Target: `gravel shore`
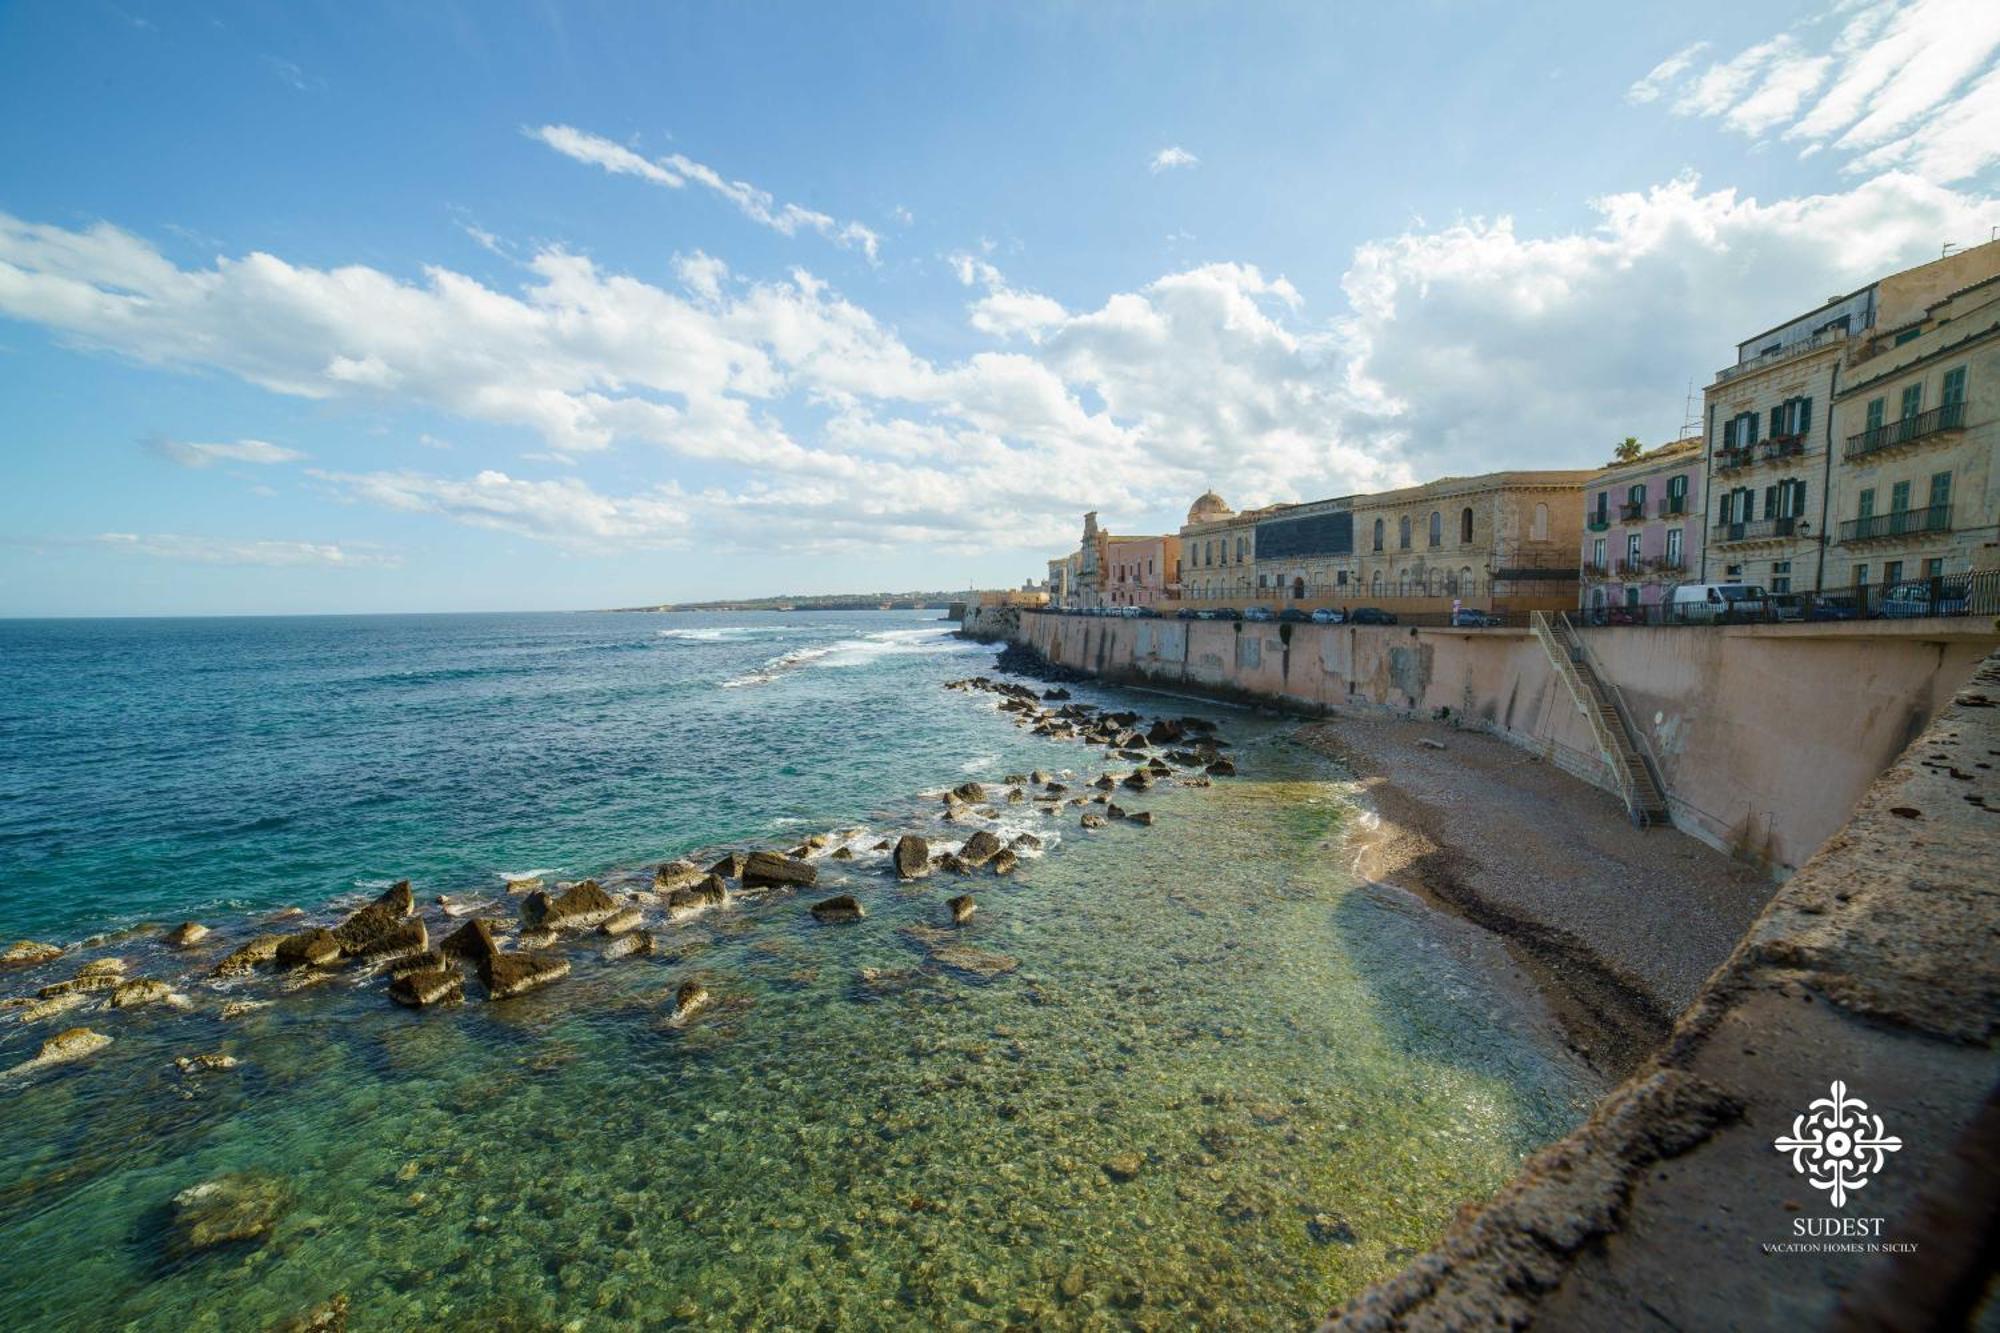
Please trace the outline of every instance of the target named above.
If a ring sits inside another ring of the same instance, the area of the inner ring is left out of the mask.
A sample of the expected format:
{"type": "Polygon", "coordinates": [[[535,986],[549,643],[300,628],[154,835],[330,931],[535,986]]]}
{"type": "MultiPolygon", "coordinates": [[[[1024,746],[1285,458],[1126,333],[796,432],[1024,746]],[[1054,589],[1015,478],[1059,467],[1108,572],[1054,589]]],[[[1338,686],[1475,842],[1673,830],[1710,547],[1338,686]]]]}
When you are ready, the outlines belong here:
{"type": "Polygon", "coordinates": [[[1756,871],[1673,829],[1635,830],[1614,797],[1495,737],[1423,721],[1344,716],[1300,728],[1298,741],[1341,760],[1356,774],[1381,822],[1358,835],[1361,872],[1420,894],[1502,935],[1537,976],[1580,1053],[1605,1072],[1623,1073],[1656,1045],[1713,969],[1722,962],[1778,887],[1756,871]]]}

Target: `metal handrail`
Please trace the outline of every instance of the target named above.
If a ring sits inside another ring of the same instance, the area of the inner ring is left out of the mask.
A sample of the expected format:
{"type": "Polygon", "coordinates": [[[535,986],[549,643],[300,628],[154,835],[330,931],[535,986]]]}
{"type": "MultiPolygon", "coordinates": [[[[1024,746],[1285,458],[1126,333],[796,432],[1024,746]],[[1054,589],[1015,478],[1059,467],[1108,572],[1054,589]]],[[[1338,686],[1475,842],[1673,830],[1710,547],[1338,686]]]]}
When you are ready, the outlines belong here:
{"type": "MultiPolygon", "coordinates": [[[[1635,732],[1631,720],[1632,714],[1623,697],[1622,690],[1608,674],[1592,666],[1593,675],[1603,687],[1609,691],[1621,730],[1646,769],[1651,780],[1663,803],[1667,800],[1667,788],[1662,771],[1644,736],[1635,732]]],[[[1591,665],[1587,640],[1578,632],[1567,611],[1558,613],[1568,641],[1572,643],[1585,665],[1591,665]]]]}
{"type": "Polygon", "coordinates": [[[1619,761],[1616,748],[1582,681],[1569,647],[1558,640],[1548,612],[1536,610],[1530,614],[1530,627],[1568,689],[1577,708],[1585,717],[1605,763],[1614,778],[1620,798],[1630,815],[1637,815],[1637,794],[1625,765],[1619,761]]]}

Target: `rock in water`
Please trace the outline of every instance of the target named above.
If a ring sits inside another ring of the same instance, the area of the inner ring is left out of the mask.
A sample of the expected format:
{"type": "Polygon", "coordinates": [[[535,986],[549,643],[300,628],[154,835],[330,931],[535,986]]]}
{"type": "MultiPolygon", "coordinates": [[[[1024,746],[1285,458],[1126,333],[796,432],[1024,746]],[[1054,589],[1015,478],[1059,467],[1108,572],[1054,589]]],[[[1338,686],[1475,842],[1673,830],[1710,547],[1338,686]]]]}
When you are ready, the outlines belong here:
{"type": "Polygon", "coordinates": [[[1039,850],[1044,846],[1042,840],[1033,834],[1024,832],[1013,838],[1007,846],[1016,852],[1039,850]]]}
{"type": "Polygon", "coordinates": [[[653,886],[656,892],[667,893],[699,883],[706,873],[692,862],[683,858],[662,865],[656,870],[653,886]]]}
{"type": "Polygon", "coordinates": [[[652,954],[655,946],[655,939],[651,932],[644,930],[632,930],[615,937],[600,955],[607,961],[652,954]]]}
{"type": "Polygon", "coordinates": [[[1232,761],[1225,758],[1218,758],[1207,766],[1206,772],[1212,776],[1232,776],[1236,774],[1236,768],[1232,761]]]}
{"type": "Polygon", "coordinates": [[[897,839],[892,856],[895,871],[899,879],[910,880],[925,877],[930,873],[930,852],[927,840],[917,835],[906,834],[897,839]]]}
{"type": "Polygon", "coordinates": [[[1154,779],[1150,772],[1145,770],[1138,770],[1127,776],[1124,780],[1124,785],[1132,790],[1144,791],[1154,786],[1154,779]]]}
{"type": "Polygon", "coordinates": [[[977,910],[977,904],[972,895],[959,895],[948,900],[946,905],[951,913],[954,923],[962,923],[969,919],[977,910]]]}
{"type": "Polygon", "coordinates": [[[865,916],[865,909],[853,896],[843,894],[812,905],[810,911],[815,918],[822,921],[853,921],[865,916]]]}
{"type": "Polygon", "coordinates": [[[1124,808],[1114,802],[1109,802],[1104,812],[1108,819],[1122,819],[1126,817],[1126,812],[1124,808]]]}
{"type": "Polygon", "coordinates": [[[390,961],[385,970],[392,980],[415,973],[445,968],[448,964],[446,956],[438,949],[431,949],[419,954],[411,955],[390,961]]]}
{"type": "Polygon", "coordinates": [[[731,852],[710,867],[708,873],[724,879],[739,879],[742,875],[749,858],[744,852],[731,852]]]}
{"type": "Polygon", "coordinates": [[[1090,785],[1100,789],[1109,790],[1116,786],[1117,780],[1109,773],[1104,773],[1090,785]]]}
{"type": "Polygon", "coordinates": [[[1081,816],[1080,826],[1085,829],[1099,829],[1105,827],[1106,821],[1103,815],[1093,812],[1086,812],[1081,816]]]}
{"type": "Polygon", "coordinates": [[[0,965],[28,965],[47,961],[60,956],[63,951],[59,946],[30,940],[19,940],[0,953],[0,965]]]}
{"type": "Polygon", "coordinates": [[[332,931],[341,953],[359,956],[371,943],[397,926],[413,912],[414,905],[410,882],[406,880],[398,882],[372,902],[350,916],[332,931]]]}
{"type": "Polygon", "coordinates": [[[677,1023],[685,1022],[710,1002],[710,993],[700,982],[691,980],[682,984],[675,993],[672,1009],[671,1020],[677,1023]]]}
{"type": "Polygon", "coordinates": [[[1135,1152],[1117,1154],[1103,1163],[1103,1170],[1113,1181],[1124,1182],[1133,1179],[1140,1173],[1144,1165],[1144,1156],[1135,1152]]]}
{"type": "Polygon", "coordinates": [[[34,1057],[6,1071],[6,1077],[11,1078],[31,1073],[41,1069],[83,1058],[96,1052],[112,1042],[110,1037],[82,1027],[77,1027],[63,1031],[45,1040],[34,1057]]]}
{"type": "Polygon", "coordinates": [[[1012,972],[1018,968],[1018,960],[1006,955],[981,950],[960,944],[945,944],[932,949],[931,958],[945,967],[983,977],[990,977],[1012,972]]]}
{"type": "Polygon", "coordinates": [[[164,1000],[172,993],[167,982],[153,978],[142,978],[124,982],[115,989],[109,1001],[111,1007],[121,1009],[134,1008],[164,1000]]]}
{"type": "Polygon", "coordinates": [[[165,1247],[170,1258],[181,1259],[221,1245],[266,1241],[291,1204],[289,1187],[279,1178],[259,1172],[230,1173],[182,1191],[173,1197],[165,1247]]]}
{"type": "Polygon", "coordinates": [[[967,874],[970,868],[957,853],[944,853],[934,859],[933,864],[935,868],[951,874],[967,874]]]}
{"type": "Polygon", "coordinates": [[[126,970],[126,964],[122,958],[108,957],[90,961],[78,968],[75,976],[79,979],[93,979],[110,978],[114,980],[123,976],[126,970]]]}
{"type": "Polygon", "coordinates": [[[180,925],[163,937],[163,941],[169,948],[182,949],[190,947],[206,937],[210,932],[209,928],[196,922],[190,921],[180,925]]]}
{"type": "Polygon", "coordinates": [[[490,924],[486,920],[475,918],[467,922],[440,943],[439,950],[445,955],[469,960],[477,963],[498,955],[501,950],[493,937],[490,924]]]}
{"type": "Polygon", "coordinates": [[[750,854],[743,869],[741,879],[745,887],[782,887],[812,885],[817,879],[817,869],[801,860],[770,851],[759,851],[750,854]]]}
{"type": "Polygon", "coordinates": [[[536,950],[549,948],[560,941],[560,933],[553,929],[537,928],[521,932],[518,938],[518,943],[523,949],[536,950]]]}
{"type": "Polygon", "coordinates": [[[979,783],[972,780],[952,789],[950,795],[961,801],[971,804],[976,804],[984,801],[986,797],[985,788],[979,783]]]}
{"type": "Polygon", "coordinates": [[[972,835],[960,849],[958,853],[960,860],[970,866],[978,867],[985,864],[1001,851],[1003,846],[995,835],[989,831],[981,830],[972,835]]]}
{"type": "Polygon", "coordinates": [[[637,930],[643,922],[643,913],[636,907],[624,909],[605,919],[599,926],[600,933],[610,936],[618,936],[637,930]]]}
{"type": "Polygon", "coordinates": [[[1138,811],[1127,814],[1128,821],[1137,825],[1148,827],[1152,826],[1155,820],[1155,814],[1150,811],[1138,811]]]}
{"type": "Polygon", "coordinates": [[[499,953],[481,963],[480,972],[481,980],[492,1000],[499,1000],[514,997],[561,979],[569,974],[570,964],[567,959],[543,953],[526,952],[522,953],[499,953]]]}
{"type": "Polygon", "coordinates": [[[1019,858],[1012,850],[1002,849],[992,859],[989,864],[994,874],[1004,876],[1010,874],[1016,869],[1019,863],[1019,858]]]}
{"type": "Polygon", "coordinates": [[[346,1333],[350,1297],[343,1293],[335,1296],[326,1302],[272,1327],[267,1333],[346,1333]]]}
{"type": "Polygon", "coordinates": [[[1145,735],[1149,743],[1155,745],[1178,743],[1183,739],[1184,729],[1181,724],[1167,719],[1161,719],[1154,722],[1145,735]]]}
{"type": "Polygon", "coordinates": [[[280,967],[290,968],[327,966],[339,961],[342,954],[342,948],[334,932],[324,928],[315,928],[283,938],[276,948],[275,959],[280,967]]]}
{"type": "Polygon", "coordinates": [[[372,936],[347,953],[349,957],[359,960],[390,960],[422,954],[430,947],[426,924],[418,918],[399,922],[372,936]]]}
{"type": "Polygon", "coordinates": [[[832,860],[847,861],[854,859],[854,854],[850,847],[843,846],[834,850],[830,855],[832,860]]]}
{"type": "Polygon", "coordinates": [[[463,995],[463,977],[456,968],[439,967],[405,973],[393,980],[388,989],[390,998],[400,1004],[414,1008],[421,1008],[461,1000],[463,995]]]}
{"type": "Polygon", "coordinates": [[[728,889],[725,881],[720,875],[710,874],[696,886],[674,890],[668,897],[667,912],[670,920],[684,920],[712,909],[726,906],[728,899],[728,889]]]}
{"type": "Polygon", "coordinates": [[[285,937],[275,934],[265,934],[256,937],[237,948],[217,964],[211,975],[222,977],[241,975],[253,971],[257,964],[274,960],[277,950],[285,937]]]}

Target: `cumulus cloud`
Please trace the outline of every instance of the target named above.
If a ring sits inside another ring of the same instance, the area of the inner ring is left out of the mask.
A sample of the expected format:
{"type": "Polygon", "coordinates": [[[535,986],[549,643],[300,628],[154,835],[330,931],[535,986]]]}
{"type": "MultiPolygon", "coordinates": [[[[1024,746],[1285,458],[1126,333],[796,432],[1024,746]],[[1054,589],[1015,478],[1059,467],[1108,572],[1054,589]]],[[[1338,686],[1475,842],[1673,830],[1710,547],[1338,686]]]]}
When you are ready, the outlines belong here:
{"type": "Polygon", "coordinates": [[[1845,170],[1860,176],[1898,169],[1941,184],[1966,180],[2000,159],[2000,6],[1989,0],[1843,0],[1815,22],[1754,44],[1735,55],[1697,68],[1705,42],[1673,54],[1628,90],[1628,100],[1645,104],[1672,93],[1675,114],[1719,119],[1726,127],[1754,138],[1776,131],[1805,156],[1825,150],[1846,155],[1845,170]]]}
{"type": "Polygon", "coordinates": [[[688,516],[677,495],[668,487],[647,495],[614,499],[601,495],[575,477],[536,481],[515,478],[497,470],[484,470],[467,479],[442,478],[409,471],[348,474],[315,470],[312,475],[333,485],[345,496],[402,511],[441,514],[465,524],[548,542],[578,551],[674,545],[684,538],[688,516]]]}
{"type": "Polygon", "coordinates": [[[872,263],[879,259],[880,234],[856,221],[841,222],[829,215],[791,203],[778,203],[772,194],[744,181],[728,179],[710,167],[676,152],[653,161],[613,141],[566,125],[546,125],[528,129],[525,133],[566,156],[616,174],[632,175],[666,188],[679,189],[692,182],[722,197],[754,222],[790,237],[802,230],[814,232],[844,248],[860,249],[872,263]]]}
{"type": "Polygon", "coordinates": [[[119,553],[195,564],[231,566],[348,568],[395,567],[402,562],[396,554],[365,546],[286,540],[229,539],[166,533],[149,534],[106,532],[89,539],[92,544],[119,553]]]}
{"type": "Polygon", "coordinates": [[[184,467],[201,469],[225,462],[268,465],[299,461],[307,456],[303,452],[257,439],[243,439],[229,442],[207,443],[186,442],[157,435],[144,443],[147,449],[184,467]]]}
{"type": "Polygon", "coordinates": [[[1200,160],[1193,154],[1178,145],[1174,145],[1162,149],[1154,154],[1149,163],[1149,170],[1156,174],[1164,171],[1195,167],[1200,160]]]}

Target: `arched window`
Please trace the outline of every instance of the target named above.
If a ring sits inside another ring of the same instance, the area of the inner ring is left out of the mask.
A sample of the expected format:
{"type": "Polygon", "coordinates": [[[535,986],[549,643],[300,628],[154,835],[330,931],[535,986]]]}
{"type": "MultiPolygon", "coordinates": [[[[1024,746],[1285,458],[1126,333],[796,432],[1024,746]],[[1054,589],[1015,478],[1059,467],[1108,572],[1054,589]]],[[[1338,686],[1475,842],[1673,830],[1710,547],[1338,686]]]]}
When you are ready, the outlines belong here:
{"type": "Polygon", "coordinates": [[[1530,539],[1534,541],[1548,541],[1548,527],[1549,511],[1546,503],[1537,503],[1534,508],[1530,539]]]}
{"type": "Polygon", "coordinates": [[[1412,537],[1412,523],[1408,514],[1399,518],[1398,532],[1399,540],[1399,549],[1406,550],[1410,549],[1412,537]]]}
{"type": "MultiPolygon", "coordinates": [[[[1383,582],[1383,576],[1382,571],[1378,569],[1373,574],[1371,581],[1371,593],[1376,596],[1380,595],[1383,582]]],[[[1380,520],[1378,520],[1378,529],[1381,525],[1380,520]]]]}
{"type": "Polygon", "coordinates": [[[1247,551],[1247,537],[1239,536],[1236,540],[1236,557],[1238,562],[1241,563],[1246,559],[1247,551]]]}
{"type": "Polygon", "coordinates": [[[1292,597],[1295,599],[1302,599],[1305,595],[1305,580],[1301,577],[1295,577],[1292,586],[1292,597]]]}
{"type": "Polygon", "coordinates": [[[1208,566],[1214,565],[1213,541],[1208,541],[1204,543],[1204,564],[1208,566]]]}
{"type": "Polygon", "coordinates": [[[1432,548],[1440,547],[1442,540],[1442,519],[1440,511],[1432,511],[1429,516],[1428,525],[1428,546],[1432,548]]]}
{"type": "Polygon", "coordinates": [[[1473,540],[1474,517],[1472,508],[1468,506],[1462,510],[1460,525],[1460,544],[1469,545],[1473,540]]]}
{"type": "Polygon", "coordinates": [[[1384,549],[1385,535],[1385,521],[1379,517],[1374,521],[1373,530],[1373,550],[1379,552],[1384,549]]]}
{"type": "Polygon", "coordinates": [[[1475,590],[1470,567],[1461,567],[1458,578],[1459,588],[1464,595],[1471,595],[1475,590]]]}

